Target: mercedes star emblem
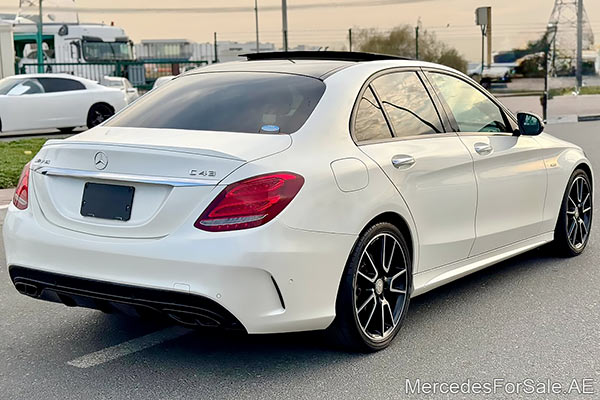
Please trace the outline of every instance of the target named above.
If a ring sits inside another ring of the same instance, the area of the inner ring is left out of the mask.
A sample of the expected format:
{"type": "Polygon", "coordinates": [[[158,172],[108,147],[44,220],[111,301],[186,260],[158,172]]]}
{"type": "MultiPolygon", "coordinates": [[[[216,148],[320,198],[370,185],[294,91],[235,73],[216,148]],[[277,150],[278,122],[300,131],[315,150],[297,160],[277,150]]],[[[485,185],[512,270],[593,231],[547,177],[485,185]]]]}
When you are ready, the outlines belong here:
{"type": "Polygon", "coordinates": [[[108,158],[106,154],[101,151],[96,153],[94,157],[94,161],[95,167],[99,170],[103,170],[107,167],[108,163],[108,158]]]}

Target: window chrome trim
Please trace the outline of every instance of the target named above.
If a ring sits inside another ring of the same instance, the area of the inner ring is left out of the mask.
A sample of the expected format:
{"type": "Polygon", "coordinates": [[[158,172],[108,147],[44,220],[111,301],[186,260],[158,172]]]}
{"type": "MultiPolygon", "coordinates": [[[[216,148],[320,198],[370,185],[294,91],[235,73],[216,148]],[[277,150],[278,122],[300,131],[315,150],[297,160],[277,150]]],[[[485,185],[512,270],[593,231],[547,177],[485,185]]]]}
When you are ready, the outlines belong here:
{"type": "Polygon", "coordinates": [[[92,171],[43,166],[31,169],[35,172],[42,175],[68,177],[90,179],[109,180],[127,182],[141,183],[162,185],[166,185],[176,187],[205,186],[214,186],[218,183],[217,179],[212,181],[188,178],[166,177],[132,174],[114,173],[99,171],[92,171]]]}
{"type": "Polygon", "coordinates": [[[390,143],[407,141],[418,140],[424,140],[442,138],[457,138],[459,135],[455,132],[445,132],[447,133],[414,135],[401,137],[395,137],[383,139],[376,139],[361,141],[355,144],[359,147],[377,144],[386,143],[390,143]]]}

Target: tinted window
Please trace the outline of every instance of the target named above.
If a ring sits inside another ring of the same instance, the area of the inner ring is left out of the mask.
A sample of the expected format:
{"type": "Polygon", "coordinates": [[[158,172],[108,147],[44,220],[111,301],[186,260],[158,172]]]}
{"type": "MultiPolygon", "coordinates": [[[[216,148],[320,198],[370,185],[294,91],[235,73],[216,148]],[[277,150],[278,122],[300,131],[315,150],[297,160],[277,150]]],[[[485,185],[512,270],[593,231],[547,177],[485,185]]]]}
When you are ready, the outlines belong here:
{"type": "Polygon", "coordinates": [[[381,109],[377,101],[372,92],[370,87],[368,87],[360,101],[356,116],[354,134],[357,141],[361,141],[392,138],[392,136],[381,109]]]}
{"type": "Polygon", "coordinates": [[[85,90],[85,86],[80,82],[75,80],[64,78],[37,78],[43,86],[46,93],[58,92],[78,90],[85,90]]]}
{"type": "Polygon", "coordinates": [[[318,79],[288,74],[266,73],[227,72],[197,74],[180,77],[140,98],[133,106],[120,113],[109,122],[106,126],[183,129],[256,133],[262,132],[277,133],[293,133],[301,127],[313,111],[325,91],[325,84],[318,79]]]}
{"type": "Polygon", "coordinates": [[[400,72],[385,75],[374,80],[373,85],[392,124],[396,135],[400,137],[426,134],[439,133],[443,130],[438,114],[429,95],[418,76],[415,72],[400,72]]]}
{"type": "Polygon", "coordinates": [[[131,46],[126,42],[109,42],[83,41],[83,55],[85,60],[90,61],[122,60],[132,60],[131,46]]]}
{"type": "Polygon", "coordinates": [[[505,120],[499,107],[480,91],[463,80],[445,74],[431,73],[429,76],[433,79],[450,108],[459,127],[460,131],[467,132],[510,132],[505,123],[505,120]]]}

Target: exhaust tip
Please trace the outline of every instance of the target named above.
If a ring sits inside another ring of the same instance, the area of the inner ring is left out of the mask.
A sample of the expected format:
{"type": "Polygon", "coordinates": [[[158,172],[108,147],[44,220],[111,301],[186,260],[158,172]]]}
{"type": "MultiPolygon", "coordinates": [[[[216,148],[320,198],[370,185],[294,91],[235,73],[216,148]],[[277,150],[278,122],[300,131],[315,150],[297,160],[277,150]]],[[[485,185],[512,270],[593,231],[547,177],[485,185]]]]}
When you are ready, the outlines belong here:
{"type": "Polygon", "coordinates": [[[217,328],[222,324],[217,320],[209,316],[198,313],[192,313],[184,311],[174,310],[164,310],[169,317],[178,323],[185,326],[192,327],[196,327],[217,328]]]}
{"type": "Polygon", "coordinates": [[[37,297],[39,293],[38,287],[32,284],[30,284],[22,282],[16,282],[15,285],[16,290],[20,293],[31,297],[37,297]]]}

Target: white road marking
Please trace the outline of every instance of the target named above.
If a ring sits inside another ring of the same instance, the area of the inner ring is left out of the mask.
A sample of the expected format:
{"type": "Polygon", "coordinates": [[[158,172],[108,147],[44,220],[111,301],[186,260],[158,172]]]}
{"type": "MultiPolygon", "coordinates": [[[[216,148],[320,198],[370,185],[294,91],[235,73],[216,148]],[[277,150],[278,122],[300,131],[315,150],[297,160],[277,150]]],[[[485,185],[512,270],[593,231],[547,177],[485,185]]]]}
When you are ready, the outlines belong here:
{"type": "Polygon", "coordinates": [[[88,368],[96,366],[160,344],[166,341],[172,340],[185,335],[192,331],[181,327],[172,327],[140,337],[91,353],[67,362],[69,365],[80,368],[88,368]]]}
{"type": "Polygon", "coordinates": [[[0,210],[5,209],[7,209],[9,206],[9,204],[5,205],[0,205],[0,210]]]}

